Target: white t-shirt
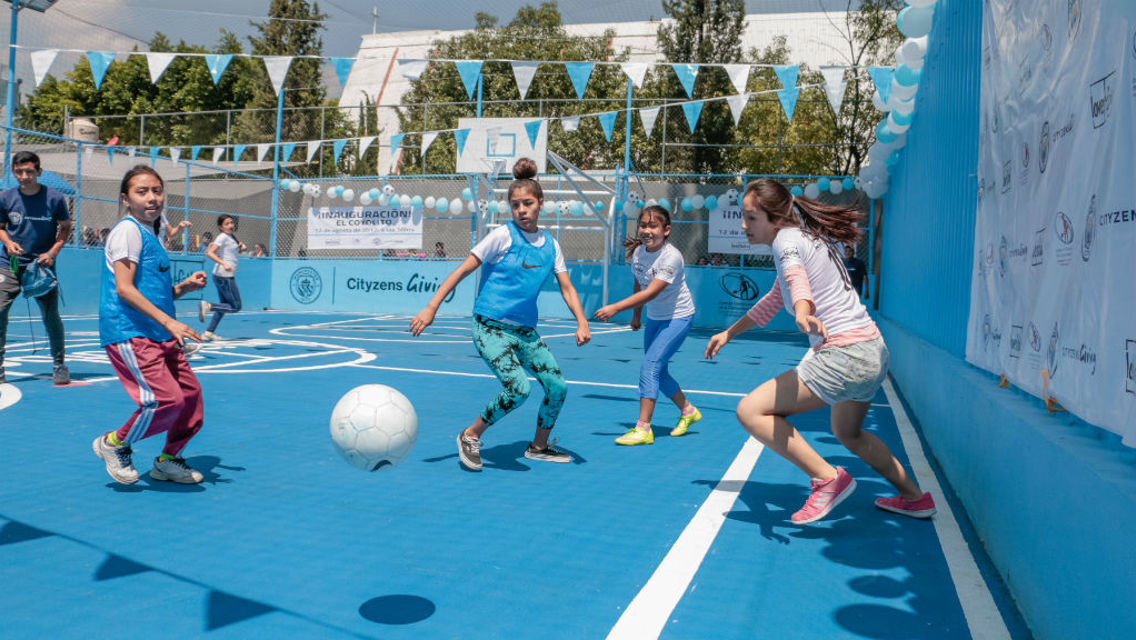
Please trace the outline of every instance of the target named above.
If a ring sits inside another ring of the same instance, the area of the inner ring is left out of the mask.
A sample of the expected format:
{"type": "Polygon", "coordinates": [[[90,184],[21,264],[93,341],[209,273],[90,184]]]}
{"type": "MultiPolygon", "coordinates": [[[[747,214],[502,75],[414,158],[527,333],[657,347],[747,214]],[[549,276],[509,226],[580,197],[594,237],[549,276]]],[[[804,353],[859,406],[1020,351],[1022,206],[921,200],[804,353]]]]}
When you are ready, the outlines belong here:
{"type": "Polygon", "coordinates": [[[216,254],[218,258],[230,265],[233,269],[226,269],[219,264],[214,263],[212,272],[214,276],[227,277],[234,277],[238,266],[239,258],[239,246],[235,239],[230,235],[226,233],[219,233],[217,237],[211,242],[210,246],[217,246],[216,254]]]}
{"type": "MultiPolygon", "coordinates": [[[[816,309],[815,315],[824,323],[829,336],[869,326],[873,323],[857,292],[853,290],[841,257],[824,241],[803,233],[800,228],[784,228],[778,232],[772,244],[772,249],[785,308],[793,315],[793,301],[784,274],[788,267],[800,266],[805,269],[816,309]]],[[[813,347],[824,340],[821,336],[809,335],[813,347]]]]}
{"type": "MultiPolygon", "coordinates": [[[[112,228],[107,237],[104,248],[105,256],[105,264],[108,270],[114,272],[114,263],[123,258],[128,258],[133,264],[138,264],[143,245],[143,241],[139,225],[118,223],[112,228]]],[[[139,221],[142,228],[153,235],[153,225],[139,221]]]]}
{"type": "MultiPolygon", "coordinates": [[[[511,247],[512,238],[507,225],[501,225],[491,231],[471,249],[471,253],[484,263],[494,264],[500,261],[511,247]]],[[[559,243],[549,235],[555,249],[554,274],[562,273],[567,271],[563,253],[559,243]]],[[[517,227],[523,237],[536,247],[542,247],[545,241],[545,234],[539,230],[535,233],[529,233],[517,227]]]]}
{"type": "Polygon", "coordinates": [[[684,260],[681,252],[668,242],[657,252],[649,252],[644,245],[638,246],[632,254],[632,272],[641,289],[645,290],[652,281],[657,279],[669,283],[655,298],[644,304],[647,317],[653,320],[665,320],[673,318],[684,318],[695,314],[695,307],[689,290],[685,282],[684,267],[684,260]]]}

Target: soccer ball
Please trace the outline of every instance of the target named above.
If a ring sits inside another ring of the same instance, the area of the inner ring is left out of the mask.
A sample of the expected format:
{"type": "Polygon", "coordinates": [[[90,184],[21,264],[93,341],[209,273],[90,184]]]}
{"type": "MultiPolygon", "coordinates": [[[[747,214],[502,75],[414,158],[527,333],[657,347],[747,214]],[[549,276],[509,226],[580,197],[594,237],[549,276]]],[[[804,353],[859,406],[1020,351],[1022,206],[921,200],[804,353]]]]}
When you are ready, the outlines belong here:
{"type": "Polygon", "coordinates": [[[416,441],[418,420],[414,409],[408,399],[395,389],[381,384],[367,384],[352,389],[339,400],[333,409],[330,421],[330,432],[332,440],[340,454],[351,464],[366,471],[379,471],[391,468],[402,462],[410,453],[416,441]]]}
{"type": "Polygon", "coordinates": [[[383,186],[382,193],[388,196],[388,198],[395,193],[395,189],[392,185],[388,184],[383,186]]]}

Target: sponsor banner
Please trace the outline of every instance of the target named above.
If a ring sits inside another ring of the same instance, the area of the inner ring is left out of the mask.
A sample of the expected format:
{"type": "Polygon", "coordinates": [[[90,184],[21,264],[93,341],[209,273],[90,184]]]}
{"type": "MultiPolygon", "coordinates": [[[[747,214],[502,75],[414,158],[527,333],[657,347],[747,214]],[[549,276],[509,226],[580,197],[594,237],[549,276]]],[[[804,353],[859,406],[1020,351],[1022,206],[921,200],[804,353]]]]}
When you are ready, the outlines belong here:
{"type": "Polygon", "coordinates": [[[385,207],[358,206],[354,207],[324,207],[308,209],[308,249],[418,249],[422,247],[423,218],[420,210],[385,207]]]}
{"type": "Polygon", "coordinates": [[[996,374],[1003,374],[1016,386],[1040,397],[1044,391],[1082,419],[1123,436],[1123,443],[1136,447],[1136,296],[1132,295],[1132,265],[1136,263],[1136,192],[1131,188],[1136,167],[1132,152],[1136,142],[1136,25],[1123,18],[1118,4],[1070,0],[1038,6],[1013,0],[990,0],[984,4],[977,208],[966,360],[996,374]]]}
{"type": "MultiPolygon", "coordinates": [[[[429,302],[441,283],[457,264],[453,261],[419,261],[277,260],[272,272],[271,307],[285,309],[356,311],[382,313],[415,314],[429,302]]],[[[446,299],[439,310],[439,314],[470,314],[477,274],[470,274],[446,299]]]]}
{"type": "Polygon", "coordinates": [[[707,233],[708,241],[708,252],[713,253],[729,254],[772,255],[771,248],[764,245],[749,245],[741,226],[742,214],[739,206],[720,207],[709,212],[707,233]]]}

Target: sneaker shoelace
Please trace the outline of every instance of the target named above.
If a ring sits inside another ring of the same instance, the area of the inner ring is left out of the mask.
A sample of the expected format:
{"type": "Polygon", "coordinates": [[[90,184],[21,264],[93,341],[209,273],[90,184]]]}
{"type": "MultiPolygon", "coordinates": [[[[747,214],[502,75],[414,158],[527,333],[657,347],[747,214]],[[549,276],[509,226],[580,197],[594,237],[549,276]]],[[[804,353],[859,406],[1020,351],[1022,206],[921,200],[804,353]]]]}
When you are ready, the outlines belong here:
{"type": "Polygon", "coordinates": [[[476,454],[479,453],[481,443],[480,439],[473,439],[469,438],[463,434],[461,438],[464,445],[470,449],[472,453],[476,454]]]}
{"type": "Polygon", "coordinates": [[[171,463],[178,468],[183,471],[188,472],[192,472],[192,470],[185,461],[184,458],[170,458],[167,462],[171,463]]]}
{"type": "Polygon", "coordinates": [[[132,449],[128,446],[115,448],[115,453],[117,457],[119,465],[124,467],[128,467],[132,465],[132,449]]]}

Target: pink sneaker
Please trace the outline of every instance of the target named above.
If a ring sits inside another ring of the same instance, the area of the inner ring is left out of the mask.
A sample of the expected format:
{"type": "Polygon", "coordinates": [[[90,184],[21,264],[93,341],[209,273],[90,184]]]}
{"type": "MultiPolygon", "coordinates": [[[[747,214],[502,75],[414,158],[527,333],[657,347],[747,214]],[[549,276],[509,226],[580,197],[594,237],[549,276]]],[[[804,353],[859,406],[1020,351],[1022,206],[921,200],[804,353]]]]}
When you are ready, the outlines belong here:
{"type": "Polygon", "coordinates": [[[931,518],[936,512],[934,502],[930,493],[924,493],[922,497],[915,501],[909,501],[900,496],[880,498],[875,501],[876,506],[881,509],[915,518],[926,519],[931,518]]]}
{"type": "Polygon", "coordinates": [[[856,486],[856,481],[847,473],[843,467],[837,467],[837,477],[827,481],[812,479],[811,484],[812,492],[802,508],[791,516],[791,521],[795,524],[807,524],[822,519],[835,507],[852,493],[856,486]]]}

